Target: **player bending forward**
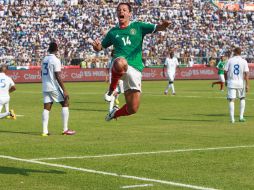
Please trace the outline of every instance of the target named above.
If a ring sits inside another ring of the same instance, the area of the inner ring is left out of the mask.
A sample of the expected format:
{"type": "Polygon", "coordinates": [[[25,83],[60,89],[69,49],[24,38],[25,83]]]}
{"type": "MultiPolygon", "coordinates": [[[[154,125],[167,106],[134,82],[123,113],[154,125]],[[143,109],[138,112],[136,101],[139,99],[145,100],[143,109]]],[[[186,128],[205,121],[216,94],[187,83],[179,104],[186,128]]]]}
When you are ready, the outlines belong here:
{"type": "Polygon", "coordinates": [[[242,58],[241,55],[241,49],[239,48],[235,48],[234,51],[234,56],[228,60],[228,61],[225,66],[225,78],[227,81],[228,93],[227,97],[229,101],[229,108],[231,123],[235,123],[234,112],[234,102],[237,96],[240,100],[240,117],[239,122],[244,122],[245,121],[244,117],[245,105],[245,96],[249,89],[249,70],[247,61],[242,58]]]}
{"type": "Polygon", "coordinates": [[[110,85],[109,90],[105,95],[105,100],[110,102],[112,99],[113,93],[117,85],[120,78],[123,80],[124,92],[126,103],[119,110],[116,106],[106,117],[105,120],[108,121],[122,116],[126,116],[137,113],[140,104],[141,88],[141,79],[142,75],[141,73],[144,67],[142,60],[142,45],[143,39],[145,35],[153,32],[166,30],[169,25],[169,21],[163,21],[163,23],[158,25],[142,22],[129,22],[132,15],[132,9],[129,3],[119,3],[117,7],[117,15],[119,23],[108,32],[102,42],[102,44],[97,38],[93,43],[93,47],[95,51],[100,51],[104,48],[107,48],[113,45],[114,53],[113,59],[114,59],[112,70],[112,81],[110,85]]]}
{"type": "Polygon", "coordinates": [[[16,89],[15,85],[13,81],[10,77],[5,74],[7,70],[7,66],[5,64],[1,64],[0,67],[0,118],[8,117],[9,115],[12,119],[16,119],[16,116],[13,110],[9,110],[10,95],[8,94],[10,93],[16,90],[16,89]],[[3,113],[1,113],[3,106],[5,107],[5,112],[3,113]]]}
{"type": "Polygon", "coordinates": [[[75,131],[68,129],[69,109],[69,97],[68,93],[60,76],[61,70],[61,64],[60,60],[56,57],[56,54],[58,50],[58,46],[55,42],[51,42],[48,49],[49,55],[46,56],[43,60],[41,68],[42,80],[43,96],[44,104],[44,108],[42,116],[42,120],[43,130],[42,136],[48,136],[49,134],[48,129],[49,113],[51,109],[52,105],[54,101],[60,103],[62,106],[62,113],[63,131],[62,135],[74,135],[75,131]]]}
{"type": "Polygon", "coordinates": [[[177,59],[178,58],[174,57],[174,53],[175,52],[171,51],[170,50],[169,57],[166,58],[163,69],[163,74],[165,77],[165,73],[164,70],[166,66],[167,70],[168,81],[168,85],[164,92],[165,95],[169,94],[168,93],[168,91],[171,87],[172,93],[172,95],[175,95],[174,81],[175,77],[176,69],[179,64],[177,59]]]}

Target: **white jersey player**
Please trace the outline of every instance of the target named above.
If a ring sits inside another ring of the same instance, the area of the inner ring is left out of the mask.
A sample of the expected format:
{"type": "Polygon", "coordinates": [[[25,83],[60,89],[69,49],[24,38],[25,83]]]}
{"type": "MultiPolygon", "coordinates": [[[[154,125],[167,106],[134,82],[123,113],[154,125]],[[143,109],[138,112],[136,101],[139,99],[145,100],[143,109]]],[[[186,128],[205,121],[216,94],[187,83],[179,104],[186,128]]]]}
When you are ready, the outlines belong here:
{"type": "Polygon", "coordinates": [[[172,95],[175,95],[174,82],[175,77],[176,69],[179,64],[177,59],[178,58],[174,57],[174,53],[175,52],[171,51],[169,57],[166,58],[164,65],[163,71],[163,75],[165,76],[165,72],[164,69],[166,68],[168,78],[168,82],[169,81],[167,86],[164,92],[165,95],[169,94],[168,93],[168,91],[171,87],[172,91],[172,95]]]}
{"type": "Polygon", "coordinates": [[[49,55],[44,58],[42,62],[41,70],[42,80],[42,88],[43,94],[44,108],[42,116],[43,131],[42,136],[49,136],[48,127],[49,113],[51,109],[52,105],[54,101],[60,103],[62,106],[62,111],[63,131],[62,135],[71,135],[75,134],[75,131],[68,129],[69,109],[69,97],[68,93],[60,76],[61,68],[61,64],[60,60],[56,57],[56,54],[58,50],[58,46],[55,42],[51,42],[48,49],[49,53],[49,55]]]}
{"type": "Polygon", "coordinates": [[[9,93],[10,93],[16,90],[15,84],[14,83],[12,79],[4,73],[7,71],[7,66],[3,64],[1,65],[0,66],[0,118],[7,117],[5,116],[9,116],[13,119],[16,119],[16,116],[13,110],[10,111],[9,108],[10,97],[9,93]],[[5,112],[3,113],[1,113],[3,106],[5,107],[5,112]]]}
{"type": "Polygon", "coordinates": [[[245,119],[243,115],[244,115],[245,105],[245,93],[248,92],[249,88],[249,69],[247,61],[240,56],[241,54],[241,49],[239,48],[235,48],[234,51],[234,56],[228,60],[228,61],[225,66],[225,77],[227,81],[228,92],[227,97],[229,101],[230,118],[232,123],[236,122],[235,121],[234,116],[234,100],[238,97],[240,100],[240,117],[239,121],[244,123],[245,119]]]}

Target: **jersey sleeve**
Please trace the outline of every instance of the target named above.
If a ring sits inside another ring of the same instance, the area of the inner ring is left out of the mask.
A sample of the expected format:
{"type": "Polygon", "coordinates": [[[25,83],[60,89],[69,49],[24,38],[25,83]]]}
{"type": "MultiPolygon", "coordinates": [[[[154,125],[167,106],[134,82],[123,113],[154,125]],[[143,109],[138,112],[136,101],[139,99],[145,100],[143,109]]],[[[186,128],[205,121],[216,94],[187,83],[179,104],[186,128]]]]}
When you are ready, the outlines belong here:
{"type": "Polygon", "coordinates": [[[143,36],[145,36],[147,34],[155,32],[156,28],[156,25],[151,23],[143,22],[139,22],[139,25],[142,31],[143,36]]]}
{"type": "Polygon", "coordinates": [[[167,66],[168,64],[168,58],[166,58],[164,62],[164,65],[167,66]]]}
{"type": "Polygon", "coordinates": [[[102,42],[103,43],[101,43],[103,48],[107,48],[113,44],[111,34],[111,29],[106,35],[102,42]]]}
{"type": "Polygon", "coordinates": [[[61,61],[58,59],[55,60],[54,68],[54,72],[61,72],[61,61]]]}
{"type": "Polygon", "coordinates": [[[227,61],[224,67],[224,71],[226,71],[227,72],[229,68],[229,64],[230,60],[228,61],[227,61]]]}
{"type": "Polygon", "coordinates": [[[9,78],[9,81],[10,87],[15,86],[15,84],[11,77],[7,77],[9,78]]]}
{"type": "Polygon", "coordinates": [[[244,68],[244,72],[249,72],[249,69],[247,61],[245,60],[244,68]]]}

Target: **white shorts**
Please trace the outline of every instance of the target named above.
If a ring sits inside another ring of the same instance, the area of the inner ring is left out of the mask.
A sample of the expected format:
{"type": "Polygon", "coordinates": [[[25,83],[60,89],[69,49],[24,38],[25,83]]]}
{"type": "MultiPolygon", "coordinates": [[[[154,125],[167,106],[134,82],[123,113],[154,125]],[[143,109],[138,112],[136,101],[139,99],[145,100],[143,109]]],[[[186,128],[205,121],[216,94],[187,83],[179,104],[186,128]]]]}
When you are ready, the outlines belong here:
{"type": "Polygon", "coordinates": [[[9,103],[10,99],[10,97],[0,97],[0,105],[4,105],[8,103],[9,103]]]}
{"type": "Polygon", "coordinates": [[[224,74],[219,74],[219,80],[224,83],[225,83],[225,79],[224,74]]]}
{"type": "Polygon", "coordinates": [[[169,73],[167,73],[168,79],[170,82],[173,82],[175,77],[175,74],[169,73]]]}
{"type": "Polygon", "coordinates": [[[135,69],[131,66],[128,65],[128,67],[127,72],[123,75],[121,79],[123,80],[123,86],[124,92],[131,89],[133,90],[137,90],[141,92],[141,82],[142,76],[141,72],[135,69]]]}
{"type": "Polygon", "coordinates": [[[64,97],[63,93],[59,88],[59,90],[47,92],[43,92],[43,102],[45,103],[58,102],[56,103],[62,102],[64,101],[64,97]]]}
{"type": "Polygon", "coordinates": [[[246,92],[245,93],[245,88],[235,89],[237,88],[228,88],[228,92],[227,97],[229,99],[233,99],[240,98],[238,99],[245,98],[246,92]]]}

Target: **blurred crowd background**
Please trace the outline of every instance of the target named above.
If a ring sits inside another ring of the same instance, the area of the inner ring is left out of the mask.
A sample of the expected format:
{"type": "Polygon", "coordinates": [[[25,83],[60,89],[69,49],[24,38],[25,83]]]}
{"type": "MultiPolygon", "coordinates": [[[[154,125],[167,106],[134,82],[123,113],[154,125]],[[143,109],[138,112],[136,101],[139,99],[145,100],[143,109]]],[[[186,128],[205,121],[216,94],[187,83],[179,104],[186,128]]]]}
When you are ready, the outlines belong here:
{"type": "MultiPolygon", "coordinates": [[[[116,7],[119,2],[118,0],[0,0],[0,62],[6,61],[12,65],[36,66],[41,64],[42,57],[46,55],[49,42],[53,40],[57,41],[60,45],[59,55],[64,65],[76,64],[80,65],[84,68],[95,68],[106,67],[110,53],[110,49],[97,53],[93,51],[92,46],[88,43],[88,39],[102,39],[106,32],[117,23],[116,11],[116,7]]],[[[243,55],[250,63],[254,63],[254,12],[241,10],[237,11],[231,11],[224,9],[219,9],[213,5],[210,1],[204,0],[128,0],[134,6],[133,15],[133,20],[137,20],[154,23],[159,23],[163,19],[169,19],[172,23],[171,27],[166,31],[146,36],[144,40],[143,53],[145,66],[152,66],[161,65],[168,54],[169,49],[175,49],[175,55],[181,64],[188,66],[195,64],[202,64],[209,65],[218,60],[220,56],[226,54],[230,55],[231,49],[237,46],[242,47],[243,55]]]]}

